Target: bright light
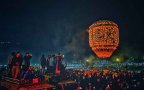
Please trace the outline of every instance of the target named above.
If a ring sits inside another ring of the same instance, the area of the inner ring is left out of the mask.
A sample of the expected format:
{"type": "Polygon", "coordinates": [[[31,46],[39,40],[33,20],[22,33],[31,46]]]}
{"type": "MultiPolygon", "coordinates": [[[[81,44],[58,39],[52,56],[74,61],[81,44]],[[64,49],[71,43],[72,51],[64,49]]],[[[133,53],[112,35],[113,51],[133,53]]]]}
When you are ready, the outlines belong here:
{"type": "Polygon", "coordinates": [[[115,61],[120,62],[120,59],[118,58],[115,59],[117,60],[115,61]]]}
{"type": "Polygon", "coordinates": [[[89,62],[88,58],[86,61],[89,62]]]}

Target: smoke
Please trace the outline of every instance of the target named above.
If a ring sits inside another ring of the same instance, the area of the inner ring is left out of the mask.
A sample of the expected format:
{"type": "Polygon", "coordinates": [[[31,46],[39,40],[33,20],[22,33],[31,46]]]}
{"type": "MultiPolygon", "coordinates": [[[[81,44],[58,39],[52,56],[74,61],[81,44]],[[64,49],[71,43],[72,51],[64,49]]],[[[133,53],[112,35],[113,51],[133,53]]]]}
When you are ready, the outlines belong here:
{"type": "Polygon", "coordinates": [[[88,34],[86,30],[86,29],[80,27],[84,27],[79,24],[75,23],[74,22],[73,20],[67,21],[69,20],[60,20],[57,23],[56,27],[55,25],[55,34],[52,40],[52,44],[55,49],[54,51],[63,53],[65,56],[65,60],[68,62],[74,61],[78,61],[84,59],[84,58],[86,54],[87,52],[88,54],[88,50],[87,50],[89,46],[88,38],[88,34]]]}
{"type": "Polygon", "coordinates": [[[122,56],[125,58],[123,59],[127,59],[131,58],[131,57],[136,59],[141,57],[142,55],[140,51],[136,46],[132,44],[131,45],[124,43],[126,44],[122,44],[118,49],[116,52],[115,51],[113,56],[122,56]]]}
{"type": "Polygon", "coordinates": [[[140,51],[134,46],[132,45],[126,45],[128,46],[125,45],[122,49],[122,54],[123,52],[124,56],[130,57],[139,58],[141,55],[140,51]]]}
{"type": "Polygon", "coordinates": [[[82,30],[84,31],[80,31],[75,34],[74,35],[71,39],[70,42],[66,43],[64,47],[65,54],[69,56],[70,58],[71,56],[71,60],[78,61],[82,59],[84,59],[84,58],[86,54],[88,43],[88,36],[86,30],[82,30]]]}

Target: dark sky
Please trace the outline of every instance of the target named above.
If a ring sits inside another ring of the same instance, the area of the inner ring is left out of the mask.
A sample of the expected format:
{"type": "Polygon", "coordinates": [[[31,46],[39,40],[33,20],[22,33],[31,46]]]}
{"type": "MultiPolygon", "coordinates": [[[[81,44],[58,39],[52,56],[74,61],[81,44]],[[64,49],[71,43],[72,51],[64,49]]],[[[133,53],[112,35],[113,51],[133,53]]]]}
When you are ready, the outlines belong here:
{"type": "Polygon", "coordinates": [[[1,0],[0,3],[0,63],[5,63],[8,55],[11,51],[20,51],[24,54],[25,52],[29,52],[33,54],[33,61],[38,61],[41,54],[44,53],[47,55],[48,53],[63,52],[69,60],[77,59],[81,59],[85,56],[94,53],[90,49],[88,43],[88,34],[86,30],[92,23],[98,20],[111,20],[118,24],[120,31],[120,43],[119,48],[123,48],[131,47],[133,51],[132,52],[144,52],[144,32],[143,28],[144,20],[144,9],[143,2],[138,0],[1,0]]]}

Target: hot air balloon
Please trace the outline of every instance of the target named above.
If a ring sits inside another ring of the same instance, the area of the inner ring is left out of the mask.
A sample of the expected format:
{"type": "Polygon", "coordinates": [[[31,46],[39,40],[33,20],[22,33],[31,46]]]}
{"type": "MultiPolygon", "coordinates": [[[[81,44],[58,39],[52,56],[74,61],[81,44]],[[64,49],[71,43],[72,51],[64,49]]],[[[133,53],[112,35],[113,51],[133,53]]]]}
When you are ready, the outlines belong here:
{"type": "Polygon", "coordinates": [[[94,52],[99,58],[109,58],[116,49],[119,43],[119,32],[118,25],[112,21],[104,20],[101,20],[97,21],[90,26],[88,30],[89,34],[89,44],[91,48],[94,52]]]}

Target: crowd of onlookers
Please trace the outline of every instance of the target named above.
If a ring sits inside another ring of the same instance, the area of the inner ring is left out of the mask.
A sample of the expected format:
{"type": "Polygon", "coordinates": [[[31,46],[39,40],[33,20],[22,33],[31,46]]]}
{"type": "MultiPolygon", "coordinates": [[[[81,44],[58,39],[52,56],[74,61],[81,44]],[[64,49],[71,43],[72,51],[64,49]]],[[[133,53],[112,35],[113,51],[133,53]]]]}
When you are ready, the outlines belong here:
{"type": "MultiPolygon", "coordinates": [[[[60,75],[51,75],[46,71],[48,70],[44,70],[41,68],[35,68],[31,66],[29,68],[29,72],[27,72],[29,76],[23,76],[26,77],[25,80],[30,80],[34,77],[38,77],[40,81],[45,81],[56,86],[56,90],[143,90],[144,86],[143,84],[144,82],[144,71],[139,72],[127,71],[119,71],[103,70],[99,71],[101,70],[91,69],[93,70],[66,70],[66,72],[64,74],[60,75]],[[57,83],[61,81],[66,81],[64,80],[71,80],[76,82],[69,84],[65,84],[61,85],[57,83]]],[[[3,71],[7,70],[3,68],[3,71]]]]}
{"type": "Polygon", "coordinates": [[[144,71],[139,72],[127,71],[118,71],[102,70],[103,71],[95,70],[87,70],[83,71],[77,70],[69,70],[65,75],[65,80],[72,80],[76,81],[76,84],[72,85],[65,85],[64,84],[65,88],[70,88],[65,90],[143,90],[144,86],[143,84],[144,82],[144,71]],[[74,89],[69,89],[72,88],[74,89]]]}
{"type": "Polygon", "coordinates": [[[29,83],[34,78],[38,78],[39,82],[43,81],[54,85],[56,90],[143,90],[144,86],[143,84],[144,82],[144,72],[142,69],[140,72],[125,70],[121,71],[105,70],[90,69],[88,70],[76,70],[70,69],[64,70],[59,67],[56,66],[62,64],[61,61],[63,57],[61,54],[53,55],[48,55],[48,56],[47,60],[43,54],[40,60],[41,64],[41,66],[40,67],[36,67],[32,66],[31,65],[30,61],[32,57],[32,54],[28,53],[27,52],[24,56],[19,52],[14,52],[10,54],[8,58],[8,63],[7,67],[4,67],[0,68],[0,76],[6,76],[19,79],[23,83],[29,83]],[[68,83],[63,84],[59,84],[60,81],[64,81],[70,80],[74,81],[74,83],[66,84],[68,83]],[[56,73],[56,68],[60,70],[61,73],[59,74],[56,73]]]}
{"type": "Polygon", "coordinates": [[[60,76],[61,77],[51,77],[52,81],[50,80],[49,79],[49,83],[55,84],[55,86],[57,86],[57,90],[143,90],[144,86],[143,84],[144,82],[144,71],[142,70],[141,72],[127,71],[121,71],[103,70],[98,70],[94,69],[88,70],[74,70],[70,69],[72,70],[66,70],[65,74],[60,76]],[[75,83],[67,84],[68,83],[61,85],[57,85],[60,80],[61,81],[68,81],[66,80],[71,80],[75,81],[75,83]]]}
{"type": "Polygon", "coordinates": [[[43,76],[44,72],[56,74],[64,73],[63,72],[66,66],[62,65],[62,60],[64,57],[63,55],[59,53],[54,55],[49,54],[47,58],[46,58],[44,54],[41,56],[40,61],[40,66],[36,69],[32,66],[30,62],[31,62],[32,54],[31,55],[28,51],[24,56],[21,52],[12,52],[8,57],[8,63],[6,69],[7,70],[2,69],[4,70],[3,75],[4,76],[5,76],[16,79],[23,80],[29,80],[29,81],[35,77],[42,76],[43,76]]]}

